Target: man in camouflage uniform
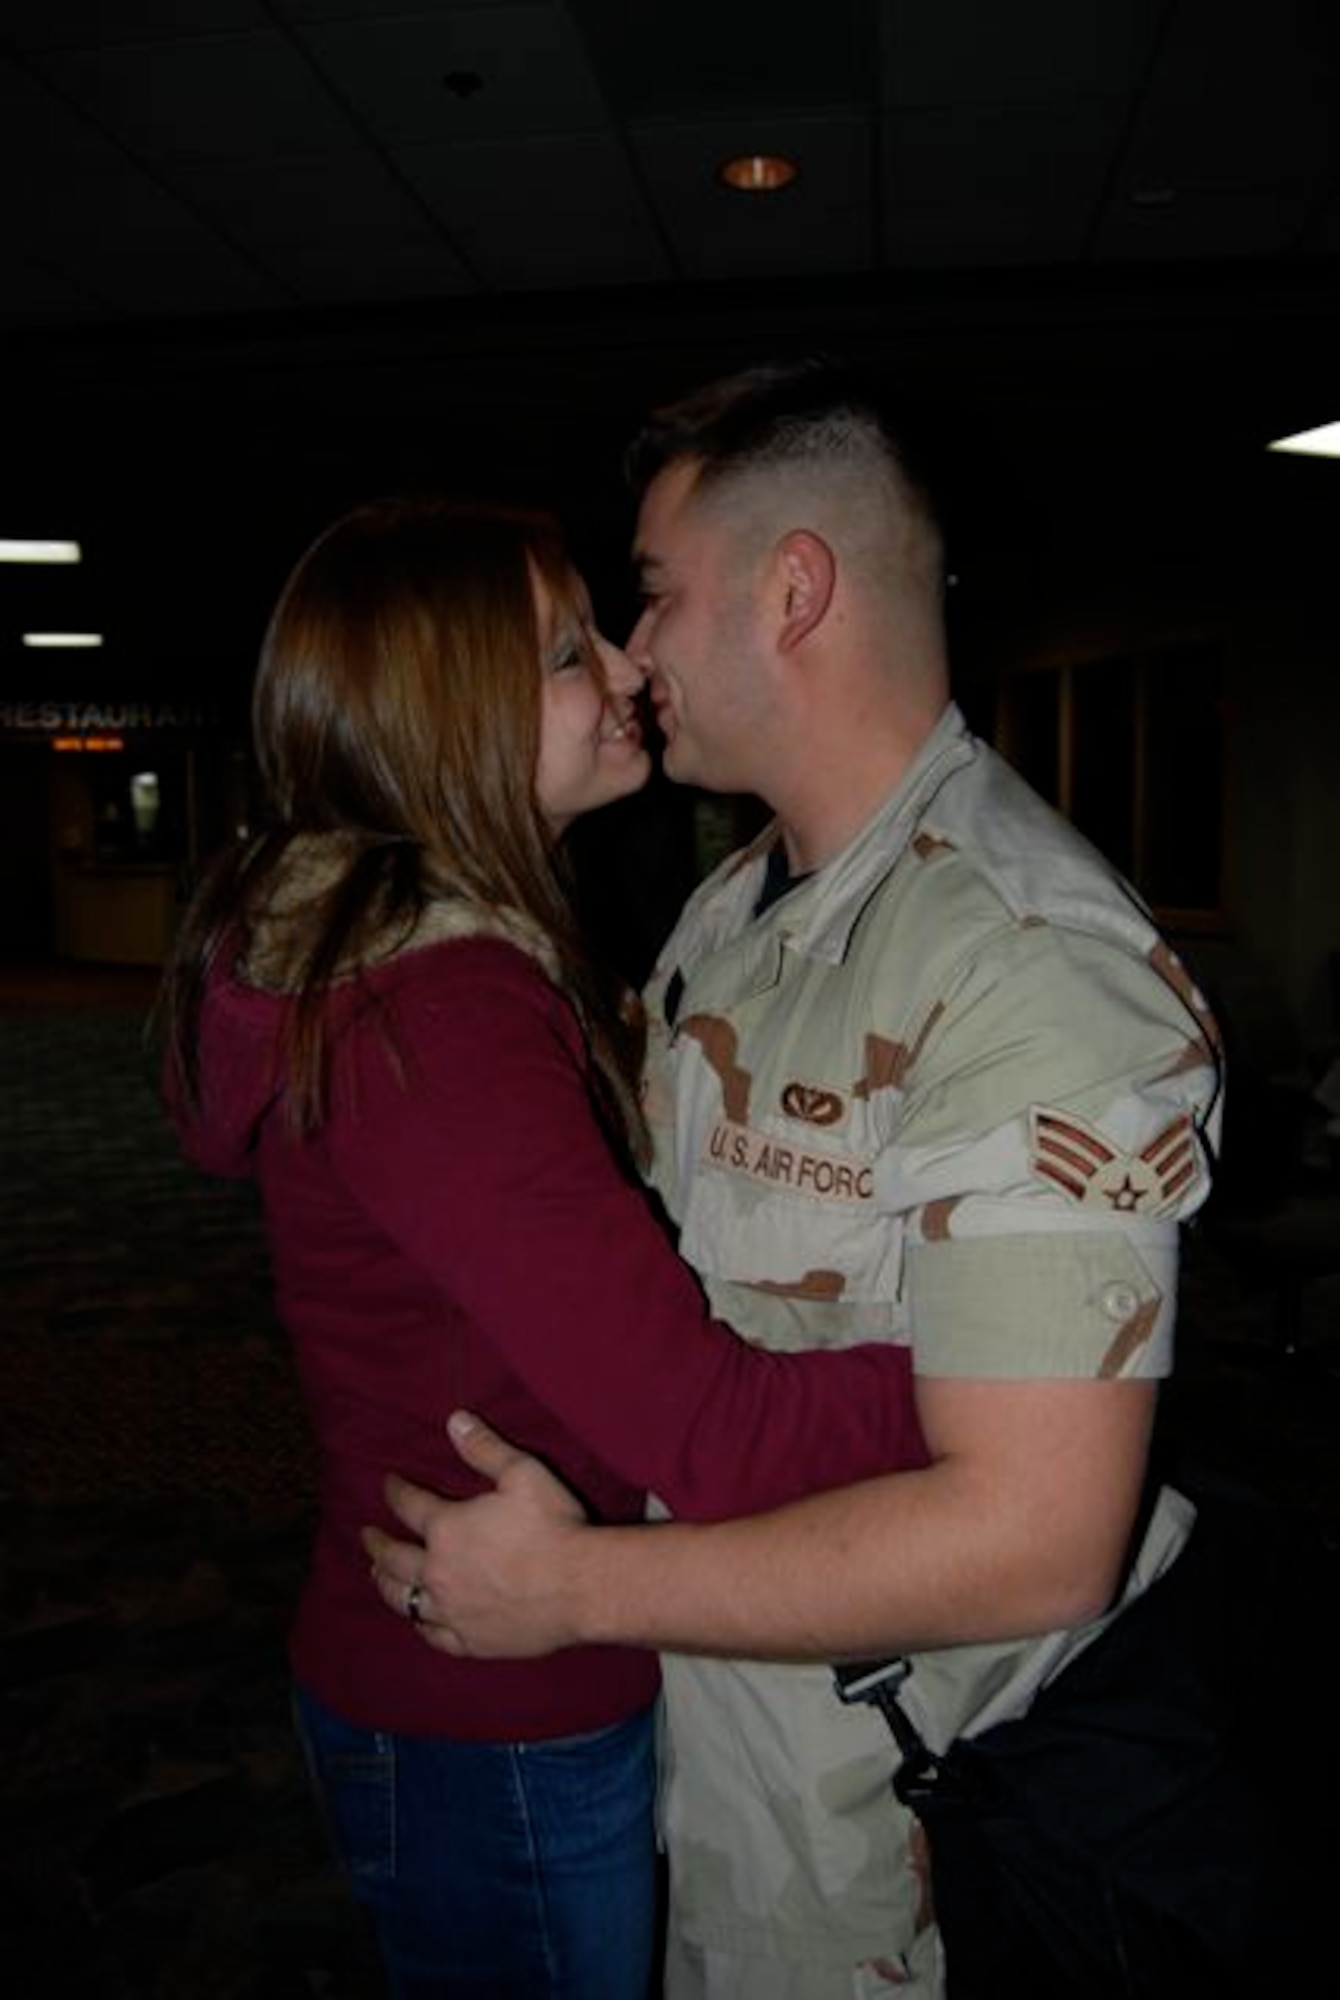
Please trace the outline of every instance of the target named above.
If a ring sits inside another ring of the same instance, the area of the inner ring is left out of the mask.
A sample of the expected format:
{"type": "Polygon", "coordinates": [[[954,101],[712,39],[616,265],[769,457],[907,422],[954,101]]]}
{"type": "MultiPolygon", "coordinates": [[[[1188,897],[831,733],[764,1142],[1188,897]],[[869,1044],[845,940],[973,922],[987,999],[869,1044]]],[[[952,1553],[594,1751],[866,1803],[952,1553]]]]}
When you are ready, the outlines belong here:
{"type": "MultiPolygon", "coordinates": [[[[768,870],[763,852],[731,864],[694,899],[650,985],[657,1181],[718,1315],[782,1350],[880,1337],[911,1344],[919,1378],[1149,1380],[1170,1365],[1177,1215],[1204,1193],[1194,1119],[1209,1084],[1201,1024],[1165,949],[1090,852],[1057,833],[1007,767],[973,741],[951,708],[888,804],[835,864],[753,916],[768,870]]],[[[815,1996],[879,1990],[878,1963],[918,1975],[911,1992],[937,1991],[936,1942],[919,1920],[920,1883],[898,1850],[907,1833],[888,1791],[890,1740],[882,1720],[838,1706],[827,1670],[669,1655],[664,1660],[667,1744],[664,1814],[674,1873],[675,1994],[815,1996]],[[853,1949],[870,1961],[850,1984],[853,1949]]],[[[1058,1632],[1048,1639],[919,1653],[903,1701],[933,1745],[1017,1710],[1074,1641],[1058,1632]]],[[[1186,1510],[1166,1495],[1142,1551],[1142,1581],[1180,1546],[1186,1510]]]]}
{"type": "Polygon", "coordinates": [[[502,1501],[476,1520],[407,1494],[405,1516],[430,1545],[388,1590],[422,1579],[431,1590],[430,1641],[456,1651],[532,1653],[583,1639],[654,1645],[666,1652],[665,1828],[673,1881],[667,1990],[674,2000],[829,2000],[940,1993],[944,1972],[915,1828],[889,1794],[890,1738],[877,1715],[837,1703],[827,1660],[897,1651],[913,1656],[904,1703],[933,1748],[1014,1713],[1108,1611],[1115,1591],[1137,1592],[1176,1555],[1191,1523],[1188,1503],[1165,1490],[1128,1570],[1157,1382],[1171,1364],[1179,1224],[1205,1199],[1218,1089],[1214,1033],[1199,997],[1135,898],[1103,861],[966,728],[948,693],[940,536],[928,503],[877,412],[840,374],[808,366],[750,371],[654,418],[637,451],[644,490],[636,545],[646,602],[628,651],[647,670],[673,779],[767,800],[777,821],[695,892],[649,983],[648,1105],[656,1141],[655,1180],[717,1312],[750,1338],[783,1350],[883,1338],[909,1346],[931,1465],[737,1524],[623,1531],[586,1528],[528,1462],[477,1427],[466,1453],[501,1480],[502,1501]]]}

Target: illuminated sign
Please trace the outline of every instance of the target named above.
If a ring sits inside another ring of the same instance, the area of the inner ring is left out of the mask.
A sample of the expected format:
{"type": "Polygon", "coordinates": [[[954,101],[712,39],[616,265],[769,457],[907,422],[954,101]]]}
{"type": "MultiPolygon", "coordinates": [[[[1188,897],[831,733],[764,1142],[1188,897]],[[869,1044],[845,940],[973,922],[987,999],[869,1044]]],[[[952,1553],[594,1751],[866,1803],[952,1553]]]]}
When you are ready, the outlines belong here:
{"type": "Polygon", "coordinates": [[[217,726],[217,713],[202,705],[160,701],[60,701],[47,699],[26,701],[0,701],[0,737],[31,741],[51,741],[58,749],[122,747],[111,740],[132,733],[178,733],[210,729],[217,726]]]}

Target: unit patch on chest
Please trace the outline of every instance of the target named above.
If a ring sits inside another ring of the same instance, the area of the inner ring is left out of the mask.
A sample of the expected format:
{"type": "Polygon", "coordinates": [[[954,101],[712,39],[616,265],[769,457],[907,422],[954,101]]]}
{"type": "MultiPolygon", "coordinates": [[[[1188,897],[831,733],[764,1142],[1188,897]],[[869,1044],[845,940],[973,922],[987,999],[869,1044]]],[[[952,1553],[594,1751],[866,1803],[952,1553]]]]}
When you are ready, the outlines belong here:
{"type": "Polygon", "coordinates": [[[785,1085],[780,1096],[780,1108],[787,1117],[819,1127],[829,1127],[840,1122],[846,1113],[842,1097],[835,1091],[793,1080],[785,1085]]]}

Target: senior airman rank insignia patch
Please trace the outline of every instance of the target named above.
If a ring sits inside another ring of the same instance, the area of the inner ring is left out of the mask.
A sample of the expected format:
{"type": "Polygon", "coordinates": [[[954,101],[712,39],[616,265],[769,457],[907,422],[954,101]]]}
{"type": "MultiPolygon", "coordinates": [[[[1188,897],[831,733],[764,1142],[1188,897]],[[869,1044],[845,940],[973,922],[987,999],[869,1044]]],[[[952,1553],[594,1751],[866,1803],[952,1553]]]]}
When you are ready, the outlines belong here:
{"type": "Polygon", "coordinates": [[[1199,1172],[1192,1122],[1186,1114],[1179,1115],[1136,1154],[1119,1150],[1096,1128],[1074,1115],[1034,1106],[1030,1110],[1030,1172],[1057,1187],[1076,1202],[1122,1212],[1160,1216],[1173,1208],[1199,1172]]]}

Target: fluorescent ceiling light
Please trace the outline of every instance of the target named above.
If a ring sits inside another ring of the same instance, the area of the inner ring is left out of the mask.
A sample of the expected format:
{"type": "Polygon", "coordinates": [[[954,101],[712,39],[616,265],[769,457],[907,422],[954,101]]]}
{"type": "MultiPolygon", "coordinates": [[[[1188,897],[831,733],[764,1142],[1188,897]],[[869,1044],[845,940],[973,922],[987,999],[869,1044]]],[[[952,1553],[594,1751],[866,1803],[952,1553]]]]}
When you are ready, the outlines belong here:
{"type": "Polygon", "coordinates": [[[103,643],[103,634],[87,632],[53,632],[31,632],[22,634],[22,642],[26,647],[41,648],[79,648],[100,647],[103,643]]]}
{"type": "Polygon", "coordinates": [[[82,559],[81,547],[78,541],[25,539],[0,539],[0,561],[19,563],[79,563],[82,559]]]}
{"type": "Polygon", "coordinates": [[[1334,422],[1272,441],[1267,448],[1273,451],[1328,457],[1340,457],[1340,421],[1334,422]]]}

